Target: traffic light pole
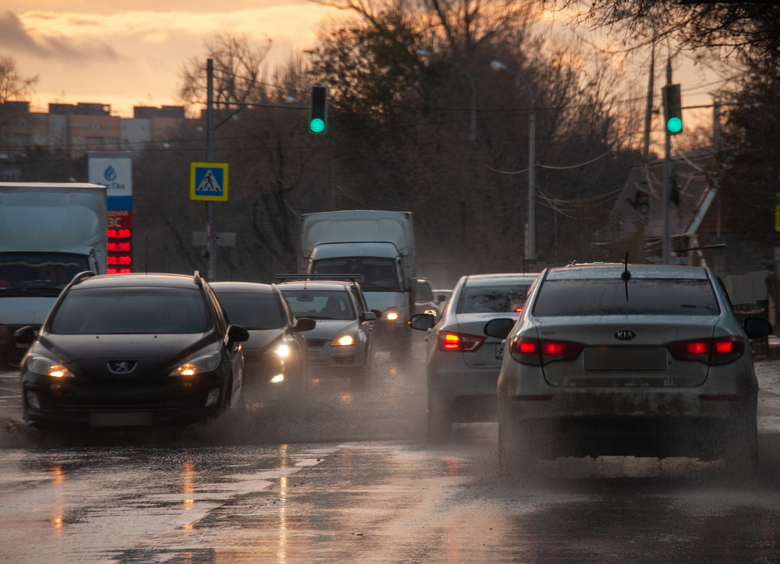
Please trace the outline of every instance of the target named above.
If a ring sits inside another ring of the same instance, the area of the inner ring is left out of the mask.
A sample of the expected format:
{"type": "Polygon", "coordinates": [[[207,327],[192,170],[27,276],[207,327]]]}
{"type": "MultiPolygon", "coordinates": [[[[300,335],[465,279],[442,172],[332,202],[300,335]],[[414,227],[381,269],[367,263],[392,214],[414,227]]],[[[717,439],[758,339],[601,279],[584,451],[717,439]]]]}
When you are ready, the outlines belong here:
{"type": "MultiPolygon", "coordinates": [[[[665,125],[665,149],[664,172],[663,206],[662,205],[663,215],[662,263],[665,265],[671,264],[671,237],[670,214],[671,182],[671,133],[665,125]]],[[[666,71],[667,77],[667,85],[672,85],[672,77],[671,60],[668,58],[666,71]]]]}
{"type": "MultiPolygon", "coordinates": [[[[259,103],[231,102],[230,105],[239,106],[238,110],[228,116],[218,124],[214,126],[214,116],[213,59],[207,59],[207,149],[206,162],[213,163],[214,141],[214,131],[237,113],[247,107],[269,107],[293,109],[305,109],[310,110],[311,106],[283,104],[259,103]]],[[[214,228],[214,222],[213,201],[207,201],[206,241],[208,258],[207,273],[207,281],[211,282],[216,281],[216,232],[214,228]]]]}

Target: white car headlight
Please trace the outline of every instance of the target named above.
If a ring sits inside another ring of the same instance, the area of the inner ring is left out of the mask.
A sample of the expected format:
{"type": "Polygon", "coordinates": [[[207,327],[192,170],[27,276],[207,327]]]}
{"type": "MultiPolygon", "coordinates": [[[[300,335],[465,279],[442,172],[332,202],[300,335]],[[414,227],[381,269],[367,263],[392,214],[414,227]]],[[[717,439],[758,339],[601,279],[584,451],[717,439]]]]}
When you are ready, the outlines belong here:
{"type": "Polygon", "coordinates": [[[289,346],[285,344],[282,344],[274,350],[279,357],[283,358],[287,358],[290,354],[290,350],[289,346]]]}
{"type": "Polygon", "coordinates": [[[57,378],[73,378],[74,375],[68,368],[61,364],[44,357],[34,357],[27,363],[27,370],[32,373],[57,378]]]}
{"type": "Polygon", "coordinates": [[[168,376],[177,377],[181,376],[190,377],[205,373],[212,372],[219,367],[221,360],[221,356],[220,352],[216,352],[186,361],[173,370],[168,376]]]}
{"type": "Polygon", "coordinates": [[[335,339],[331,342],[331,346],[350,346],[355,344],[355,338],[351,335],[341,335],[335,339]]]}
{"type": "Polygon", "coordinates": [[[393,310],[391,310],[386,313],[384,317],[389,321],[395,321],[397,320],[399,316],[397,311],[393,310]]]}

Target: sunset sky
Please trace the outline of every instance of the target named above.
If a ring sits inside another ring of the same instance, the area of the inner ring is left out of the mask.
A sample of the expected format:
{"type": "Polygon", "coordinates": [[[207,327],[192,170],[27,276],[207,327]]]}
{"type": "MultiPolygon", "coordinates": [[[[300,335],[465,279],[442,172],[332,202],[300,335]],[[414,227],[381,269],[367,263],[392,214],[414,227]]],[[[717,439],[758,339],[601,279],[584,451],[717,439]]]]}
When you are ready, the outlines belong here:
{"type": "Polygon", "coordinates": [[[40,76],[31,102],[34,109],[46,111],[50,102],[92,102],[110,104],[114,114],[131,117],[133,105],[158,106],[177,103],[175,90],[179,82],[179,71],[187,58],[204,56],[204,41],[227,29],[243,31],[261,41],[268,37],[274,42],[267,59],[271,67],[284,63],[295,49],[307,49],[315,44],[317,23],[336,11],[305,0],[15,0],[3,0],[0,5],[0,54],[13,57],[22,76],[40,76]]]}
{"type": "MultiPolygon", "coordinates": [[[[0,4],[0,54],[14,57],[21,76],[39,76],[31,102],[34,110],[46,111],[50,102],[76,103],[87,102],[110,104],[113,114],[131,118],[134,105],[158,106],[177,103],[175,91],[179,83],[179,72],[188,57],[204,57],[204,42],[225,30],[243,31],[260,41],[270,37],[273,43],[267,58],[270,68],[286,62],[294,50],[304,50],[314,46],[318,24],[342,12],[303,0],[3,0],[0,4]]],[[[683,84],[684,105],[712,103],[709,94],[719,85],[712,75],[681,58],[681,68],[675,71],[675,81],[683,84]]],[[[657,70],[660,79],[663,62],[659,62],[657,70]]],[[[659,92],[661,80],[656,83],[659,92]]]]}

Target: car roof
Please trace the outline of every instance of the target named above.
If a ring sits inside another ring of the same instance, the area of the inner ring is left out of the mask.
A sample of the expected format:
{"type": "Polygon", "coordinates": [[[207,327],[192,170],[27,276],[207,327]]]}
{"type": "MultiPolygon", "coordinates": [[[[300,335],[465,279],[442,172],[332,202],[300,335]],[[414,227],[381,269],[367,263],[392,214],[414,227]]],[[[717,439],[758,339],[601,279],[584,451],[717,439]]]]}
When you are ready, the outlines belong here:
{"type": "Polygon", "coordinates": [[[532,284],[539,274],[505,273],[500,274],[491,274],[469,275],[465,281],[465,285],[470,286],[478,286],[499,285],[522,282],[523,283],[532,284]]]}
{"type": "Polygon", "coordinates": [[[81,287],[100,288],[145,287],[196,288],[200,287],[200,276],[164,273],[127,273],[123,274],[97,275],[86,277],[78,281],[73,285],[72,289],[77,289],[81,287]]]}
{"type": "Polygon", "coordinates": [[[216,294],[234,293],[243,293],[274,294],[274,287],[270,284],[247,282],[223,281],[225,282],[214,282],[209,284],[216,294]]]}
{"type": "Polygon", "coordinates": [[[620,278],[627,268],[632,278],[643,279],[676,279],[705,280],[709,278],[707,270],[702,267],[663,265],[649,265],[613,263],[592,263],[588,264],[574,264],[564,267],[550,269],[547,275],[547,280],[601,279],[620,278]]]}
{"type": "Polygon", "coordinates": [[[317,281],[305,281],[285,282],[278,285],[282,291],[286,290],[302,290],[306,289],[319,290],[340,290],[349,291],[349,288],[355,284],[349,282],[327,281],[317,281]]]}

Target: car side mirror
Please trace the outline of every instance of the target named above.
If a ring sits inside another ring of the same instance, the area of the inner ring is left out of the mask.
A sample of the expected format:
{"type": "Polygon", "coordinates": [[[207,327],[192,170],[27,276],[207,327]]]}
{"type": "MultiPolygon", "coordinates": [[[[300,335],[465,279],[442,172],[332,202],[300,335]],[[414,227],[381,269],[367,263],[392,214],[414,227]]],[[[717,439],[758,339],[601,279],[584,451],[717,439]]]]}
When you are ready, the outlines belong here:
{"type": "Polygon", "coordinates": [[[486,335],[501,339],[506,339],[509,334],[516,323],[516,319],[504,318],[500,318],[489,321],[485,326],[483,330],[486,335]]]}
{"type": "Polygon", "coordinates": [[[375,309],[371,309],[371,312],[375,314],[375,319],[381,319],[382,317],[382,312],[379,310],[375,309]]]}
{"type": "Polygon", "coordinates": [[[293,332],[303,332],[313,330],[316,326],[316,320],[309,318],[299,318],[291,330],[293,332]]]}
{"type": "Polygon", "coordinates": [[[365,312],[362,317],[364,321],[373,321],[377,319],[377,316],[371,311],[367,312],[365,312]]]}
{"type": "Polygon", "coordinates": [[[30,346],[34,342],[37,337],[38,333],[38,328],[31,326],[25,326],[18,329],[14,332],[13,337],[14,342],[21,345],[25,345],[30,346]]]}
{"type": "Polygon", "coordinates": [[[228,329],[227,333],[228,345],[230,348],[234,344],[240,342],[246,342],[249,338],[249,332],[243,327],[239,325],[231,325],[228,329]]]}
{"type": "Polygon", "coordinates": [[[750,339],[765,337],[772,334],[774,330],[772,325],[767,319],[756,317],[746,317],[743,322],[744,328],[746,333],[750,339]]]}
{"type": "Polygon", "coordinates": [[[412,329],[423,331],[427,331],[433,327],[435,323],[435,316],[429,314],[424,313],[412,315],[409,320],[409,324],[412,329]]]}

